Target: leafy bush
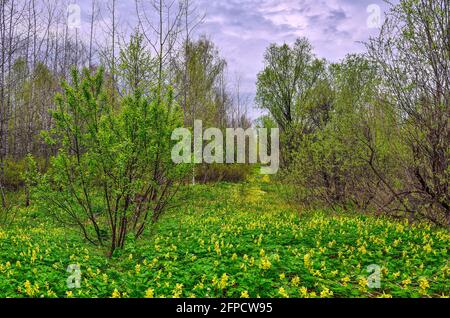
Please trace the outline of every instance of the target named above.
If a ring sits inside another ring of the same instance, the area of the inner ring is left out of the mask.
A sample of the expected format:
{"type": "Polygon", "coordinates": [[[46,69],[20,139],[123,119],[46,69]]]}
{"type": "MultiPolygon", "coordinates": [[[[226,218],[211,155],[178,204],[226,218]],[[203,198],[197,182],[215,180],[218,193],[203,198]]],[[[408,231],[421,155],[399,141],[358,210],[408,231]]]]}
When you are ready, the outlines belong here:
{"type": "MultiPolygon", "coordinates": [[[[4,162],[4,175],[1,181],[4,188],[11,190],[17,190],[25,185],[25,179],[23,175],[24,171],[26,171],[28,167],[28,163],[27,158],[14,158],[8,157],[4,162]]],[[[36,164],[39,171],[44,171],[46,166],[46,160],[43,158],[35,158],[34,160],[36,164]]]]}
{"type": "Polygon", "coordinates": [[[48,172],[42,176],[35,176],[37,185],[36,192],[41,204],[59,221],[65,224],[78,227],[86,240],[96,245],[104,246],[108,244],[110,256],[118,248],[123,248],[127,238],[131,233],[136,239],[141,236],[148,224],[157,222],[168,206],[179,186],[179,181],[183,178],[185,166],[173,164],[170,156],[172,147],[171,132],[181,124],[181,118],[178,107],[174,101],[169,87],[165,96],[156,93],[151,96],[143,96],[139,90],[119,100],[120,107],[115,107],[108,99],[103,83],[103,69],[92,75],[85,69],[81,77],[77,70],[72,71],[71,85],[65,82],[62,84],[63,92],[56,97],[56,109],[53,113],[55,128],[44,136],[50,144],[60,143],[58,154],[52,159],[48,172]]]}

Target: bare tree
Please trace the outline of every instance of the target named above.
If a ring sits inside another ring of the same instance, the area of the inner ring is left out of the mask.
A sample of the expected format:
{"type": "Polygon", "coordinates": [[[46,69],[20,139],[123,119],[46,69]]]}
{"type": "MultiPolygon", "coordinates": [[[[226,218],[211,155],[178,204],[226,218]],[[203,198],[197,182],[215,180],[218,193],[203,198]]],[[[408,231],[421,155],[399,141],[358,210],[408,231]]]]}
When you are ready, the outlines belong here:
{"type": "Polygon", "coordinates": [[[409,209],[437,223],[450,225],[449,160],[450,138],[450,24],[450,9],[448,0],[423,0],[417,1],[405,0],[399,5],[393,5],[388,14],[388,18],[378,37],[370,40],[367,45],[369,55],[377,64],[384,81],[384,88],[392,97],[392,101],[402,119],[404,138],[411,152],[412,161],[405,163],[409,178],[405,184],[406,188],[402,197],[409,209]]]}

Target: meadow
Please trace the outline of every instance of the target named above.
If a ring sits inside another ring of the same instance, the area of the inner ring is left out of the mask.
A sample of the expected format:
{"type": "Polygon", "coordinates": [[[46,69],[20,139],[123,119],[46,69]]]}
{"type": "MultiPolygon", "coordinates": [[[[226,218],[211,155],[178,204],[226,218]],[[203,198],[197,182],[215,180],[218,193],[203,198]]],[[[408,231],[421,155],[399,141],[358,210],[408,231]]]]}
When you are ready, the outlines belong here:
{"type": "Polygon", "coordinates": [[[302,210],[292,206],[283,200],[278,186],[269,182],[268,177],[254,177],[249,182],[236,184],[222,183],[211,185],[198,185],[183,189],[178,198],[183,203],[171,210],[137,242],[130,240],[125,249],[116,251],[112,258],[105,257],[105,252],[85,243],[75,230],[62,227],[49,218],[36,206],[18,209],[16,222],[6,229],[0,227],[0,297],[57,297],[170,298],[174,297],[239,298],[393,297],[448,297],[450,288],[449,278],[448,249],[450,238],[448,231],[423,223],[410,224],[386,218],[347,212],[337,213],[330,210],[302,210]],[[81,271],[80,288],[68,289],[67,280],[70,275],[67,269],[70,264],[78,264],[81,271]],[[380,288],[369,288],[370,273],[367,268],[375,264],[381,269],[380,288]]]}

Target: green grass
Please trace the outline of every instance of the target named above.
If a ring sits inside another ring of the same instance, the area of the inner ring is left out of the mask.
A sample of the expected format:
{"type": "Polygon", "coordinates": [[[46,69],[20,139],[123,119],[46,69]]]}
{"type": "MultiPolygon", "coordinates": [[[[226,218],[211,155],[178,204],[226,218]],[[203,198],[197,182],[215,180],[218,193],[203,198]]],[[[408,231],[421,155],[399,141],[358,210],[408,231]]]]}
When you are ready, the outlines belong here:
{"type": "Polygon", "coordinates": [[[132,242],[112,259],[105,258],[104,253],[84,243],[76,232],[58,227],[35,207],[20,211],[20,217],[16,224],[6,229],[0,229],[0,297],[234,297],[436,297],[447,296],[450,289],[448,258],[449,234],[445,229],[434,229],[426,224],[410,225],[385,218],[345,214],[339,215],[324,211],[300,212],[280,200],[275,187],[262,179],[244,184],[223,184],[193,187],[189,191],[187,201],[167,214],[156,227],[142,241],[132,242]],[[79,264],[82,272],[81,289],[68,290],[66,281],[69,276],[65,269],[71,264],[79,264]],[[381,289],[372,289],[367,287],[367,267],[373,263],[381,267],[381,289]]]}

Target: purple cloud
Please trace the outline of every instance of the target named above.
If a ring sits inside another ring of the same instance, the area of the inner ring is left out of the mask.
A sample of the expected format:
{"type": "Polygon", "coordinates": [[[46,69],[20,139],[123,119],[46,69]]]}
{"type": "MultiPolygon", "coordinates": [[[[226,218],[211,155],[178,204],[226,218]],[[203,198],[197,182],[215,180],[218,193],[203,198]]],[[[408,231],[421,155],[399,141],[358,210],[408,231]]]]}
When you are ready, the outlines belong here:
{"type": "MultiPolygon", "coordinates": [[[[338,61],[350,53],[362,52],[365,48],[361,42],[378,33],[378,29],[369,27],[367,21],[372,13],[367,11],[370,5],[378,5],[382,12],[388,8],[384,0],[191,0],[199,10],[206,13],[205,22],[197,30],[198,35],[205,34],[217,44],[223,57],[228,61],[230,79],[234,79],[238,75],[241,79],[241,91],[252,99],[256,90],[256,76],[263,67],[263,56],[266,48],[272,43],[293,43],[297,37],[305,36],[310,40],[318,57],[325,58],[330,61],[338,61]]],[[[118,1],[121,21],[131,25],[135,24],[135,9],[134,0],[118,1]]],[[[88,9],[90,1],[86,0],[78,0],[84,9],[88,9]]],[[[88,23],[85,15],[84,22],[88,23]]]]}

